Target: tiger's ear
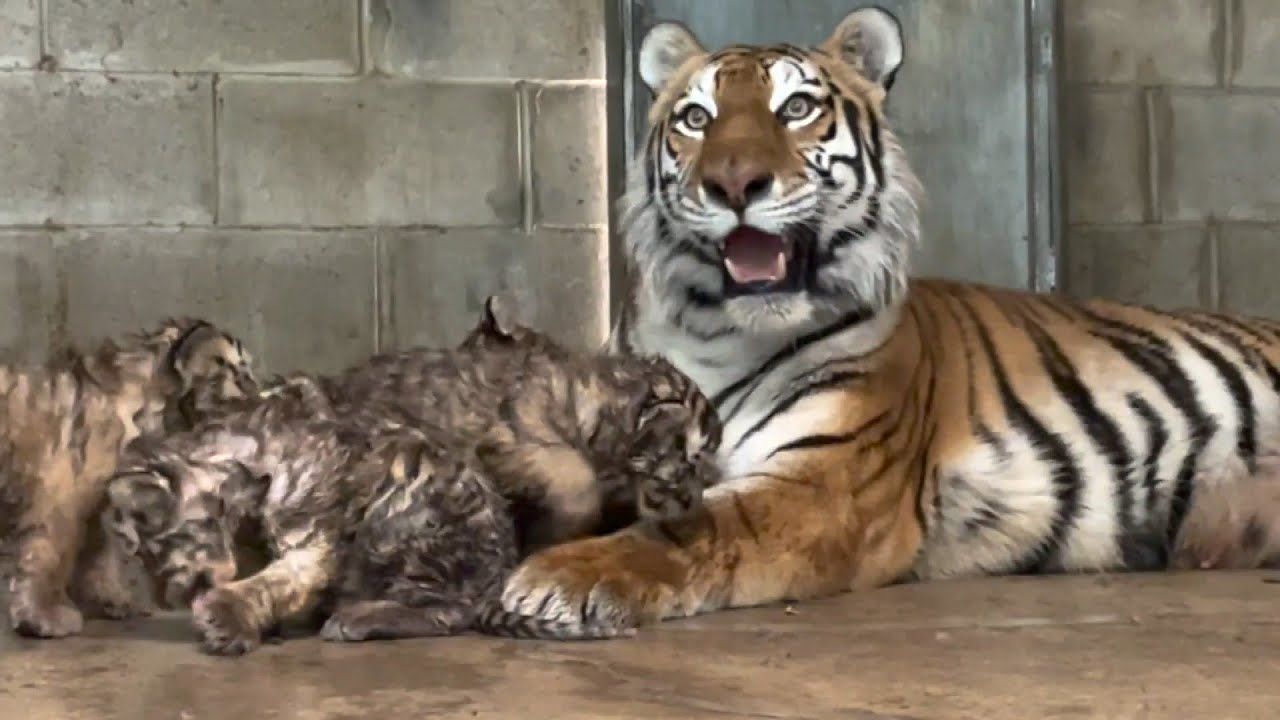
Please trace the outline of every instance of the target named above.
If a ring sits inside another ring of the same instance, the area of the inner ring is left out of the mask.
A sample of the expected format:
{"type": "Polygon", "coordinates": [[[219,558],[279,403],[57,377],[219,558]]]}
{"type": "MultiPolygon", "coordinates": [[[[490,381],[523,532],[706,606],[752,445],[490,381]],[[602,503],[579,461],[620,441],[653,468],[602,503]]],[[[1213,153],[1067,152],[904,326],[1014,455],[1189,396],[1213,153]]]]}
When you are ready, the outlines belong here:
{"type": "Polygon", "coordinates": [[[638,53],[638,69],[643,81],[655,95],[661,92],[674,74],[692,57],[707,53],[699,41],[687,27],[677,22],[663,22],[650,29],[643,38],[638,53]]]}
{"type": "Polygon", "coordinates": [[[867,7],[850,12],[838,25],[832,34],[821,46],[823,50],[843,60],[859,71],[863,76],[887,90],[892,86],[896,73],[903,61],[903,45],[901,25],[897,19],[887,11],[876,7],[867,7]]]}

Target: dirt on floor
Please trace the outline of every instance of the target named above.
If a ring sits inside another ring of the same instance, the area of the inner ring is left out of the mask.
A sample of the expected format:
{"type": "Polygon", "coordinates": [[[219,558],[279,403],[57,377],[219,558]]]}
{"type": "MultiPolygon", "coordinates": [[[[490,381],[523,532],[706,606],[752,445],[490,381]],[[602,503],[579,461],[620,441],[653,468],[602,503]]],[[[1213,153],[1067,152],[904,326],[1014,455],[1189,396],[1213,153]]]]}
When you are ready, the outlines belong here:
{"type": "Polygon", "coordinates": [[[1280,719],[1280,586],[1255,573],[1191,573],[1115,576],[996,579],[904,586],[785,607],[732,611],[650,627],[629,639],[577,644],[500,640],[478,637],[336,645],[308,637],[269,646],[238,660],[201,655],[185,616],[170,614],[127,623],[90,623],[84,636],[63,641],[30,641],[0,632],[0,720],[176,720],[474,718],[537,720],[732,718],[885,720],[1194,719],[1280,719]]]}

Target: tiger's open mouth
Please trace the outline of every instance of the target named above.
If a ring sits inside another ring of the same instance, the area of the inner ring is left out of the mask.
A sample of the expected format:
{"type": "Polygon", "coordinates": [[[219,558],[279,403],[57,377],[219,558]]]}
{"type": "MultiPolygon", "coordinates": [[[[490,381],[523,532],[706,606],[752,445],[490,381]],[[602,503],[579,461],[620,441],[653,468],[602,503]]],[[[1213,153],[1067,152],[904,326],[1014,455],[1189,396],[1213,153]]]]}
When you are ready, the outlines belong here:
{"type": "Polygon", "coordinates": [[[801,259],[798,245],[788,236],[769,233],[748,225],[740,225],[724,237],[722,249],[726,294],[730,296],[792,291],[799,289],[801,259]]]}

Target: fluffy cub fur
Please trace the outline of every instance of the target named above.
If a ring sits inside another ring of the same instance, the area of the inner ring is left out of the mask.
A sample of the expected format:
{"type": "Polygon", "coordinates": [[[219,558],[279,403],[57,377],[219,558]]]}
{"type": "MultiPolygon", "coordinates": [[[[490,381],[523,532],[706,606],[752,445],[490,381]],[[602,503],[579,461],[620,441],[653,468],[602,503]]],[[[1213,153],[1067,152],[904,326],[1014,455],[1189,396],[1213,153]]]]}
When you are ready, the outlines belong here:
{"type": "Polygon", "coordinates": [[[664,361],[586,356],[568,351],[537,332],[499,321],[491,302],[479,327],[454,351],[417,350],[379,358],[334,378],[293,377],[260,398],[231,409],[197,429],[142,446],[111,485],[106,521],[126,551],[139,554],[160,585],[157,594],[173,607],[192,602],[204,649],[221,655],[249,652],[277,623],[333,608],[323,636],[343,640],[449,634],[471,629],[502,635],[568,639],[618,635],[589,622],[541,622],[503,612],[497,602],[505,577],[523,554],[516,527],[527,517],[538,518],[535,543],[591,534],[610,506],[649,517],[683,512],[698,503],[702,484],[715,483],[719,427],[704,398],[664,361]],[[273,559],[260,573],[238,580],[232,538],[250,522],[261,523],[273,559]]]}
{"type": "Polygon", "coordinates": [[[84,618],[73,597],[114,618],[130,614],[131,593],[122,581],[117,563],[106,552],[93,519],[122,450],[132,439],[187,425],[200,404],[188,402],[185,414],[179,399],[198,390],[209,401],[253,392],[252,358],[238,339],[202,319],[171,319],[152,330],[119,341],[106,340],[93,350],[63,349],[41,365],[0,367],[0,535],[13,543],[16,562],[11,581],[10,623],[23,636],[60,637],[79,633],[84,618]]]}

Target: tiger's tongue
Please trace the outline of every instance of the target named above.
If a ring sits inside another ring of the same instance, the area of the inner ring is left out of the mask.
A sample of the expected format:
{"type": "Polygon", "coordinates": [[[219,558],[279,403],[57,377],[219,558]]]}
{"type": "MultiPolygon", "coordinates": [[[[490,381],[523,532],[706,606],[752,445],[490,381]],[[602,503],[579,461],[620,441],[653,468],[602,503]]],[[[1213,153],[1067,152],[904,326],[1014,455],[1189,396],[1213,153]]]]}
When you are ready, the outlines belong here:
{"type": "Polygon", "coordinates": [[[734,281],[740,284],[763,282],[776,282],[785,278],[787,263],[786,250],[783,238],[751,227],[739,227],[730,233],[724,240],[724,261],[726,269],[734,281]]]}

